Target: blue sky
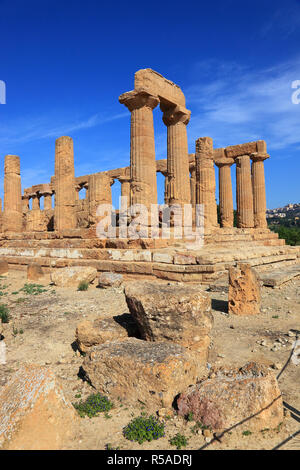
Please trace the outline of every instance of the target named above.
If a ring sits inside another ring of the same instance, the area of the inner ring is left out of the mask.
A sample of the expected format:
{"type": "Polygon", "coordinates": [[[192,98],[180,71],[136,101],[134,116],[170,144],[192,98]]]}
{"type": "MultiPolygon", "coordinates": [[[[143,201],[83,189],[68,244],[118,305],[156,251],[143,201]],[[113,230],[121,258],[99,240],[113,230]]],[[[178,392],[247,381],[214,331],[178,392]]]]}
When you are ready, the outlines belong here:
{"type": "MultiPolygon", "coordinates": [[[[35,184],[48,182],[54,171],[54,157],[55,139],[62,135],[70,135],[74,140],[76,176],[129,165],[130,112],[117,101],[120,94],[132,89],[135,70],[151,67],[179,85],[185,94],[187,106],[192,112],[191,120],[187,128],[190,154],[195,151],[195,139],[202,136],[213,137],[215,148],[265,138],[271,159],[265,164],[267,190],[267,204],[269,208],[300,201],[299,181],[300,167],[300,104],[292,104],[292,82],[300,79],[300,2],[293,0],[280,1],[274,0],[191,2],[166,1],[138,2],[61,1],[51,0],[27,1],[0,0],[0,80],[6,81],[6,105],[0,104],[0,188],[3,193],[3,158],[8,153],[21,156],[22,188],[35,184]]],[[[157,160],[166,156],[166,130],[158,107],[154,115],[157,160]]],[[[163,194],[162,177],[157,177],[161,203],[163,194]]],[[[116,183],[113,187],[114,203],[117,198],[119,188],[116,183]]]]}

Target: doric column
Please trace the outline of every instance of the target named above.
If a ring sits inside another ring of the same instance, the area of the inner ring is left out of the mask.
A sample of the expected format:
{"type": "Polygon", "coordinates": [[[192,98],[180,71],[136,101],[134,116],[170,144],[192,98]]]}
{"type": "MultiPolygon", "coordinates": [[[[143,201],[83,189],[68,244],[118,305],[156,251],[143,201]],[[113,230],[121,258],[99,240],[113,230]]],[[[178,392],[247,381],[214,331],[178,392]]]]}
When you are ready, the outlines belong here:
{"type": "Polygon", "coordinates": [[[127,197],[127,203],[128,207],[129,207],[131,203],[130,202],[131,199],[130,194],[130,185],[131,181],[130,176],[121,176],[117,179],[120,181],[121,185],[121,196],[123,197],[127,197]]]}
{"type": "Polygon", "coordinates": [[[188,148],[186,127],[189,121],[191,112],[183,107],[181,106],[175,106],[169,107],[165,104],[161,104],[161,108],[163,112],[163,121],[167,127],[167,160],[168,182],[168,204],[178,204],[183,205],[191,202],[190,191],[189,168],[188,148]]]}
{"type": "Polygon", "coordinates": [[[236,188],[237,210],[237,226],[240,228],[249,228],[254,227],[253,206],[253,197],[251,176],[250,159],[249,155],[244,155],[236,158],[236,188]]]}
{"type": "Polygon", "coordinates": [[[23,195],[22,198],[22,209],[23,213],[27,213],[29,210],[29,195],[23,195]]]}
{"type": "Polygon", "coordinates": [[[270,156],[267,154],[252,153],[250,156],[252,160],[252,165],[251,169],[252,177],[253,199],[254,219],[254,227],[261,228],[267,228],[266,213],[266,195],[265,186],[264,165],[264,161],[270,156]]]}
{"type": "Polygon", "coordinates": [[[146,206],[149,212],[151,204],[157,204],[157,188],[156,173],[155,150],[153,119],[153,109],[159,104],[159,98],[143,90],[135,90],[122,94],[119,98],[120,103],[124,104],[131,111],[131,131],[130,154],[131,202],[133,204],[142,204],[146,206]]]}
{"type": "Polygon", "coordinates": [[[98,217],[96,213],[99,205],[105,204],[112,205],[111,186],[111,179],[107,172],[102,173],[94,174],[90,175],[89,182],[88,202],[89,204],[89,221],[90,225],[96,224],[97,222],[101,220],[102,216],[98,217]]]}
{"type": "Polygon", "coordinates": [[[52,208],[52,192],[44,192],[44,210],[51,210],[52,208]]]}
{"type": "Polygon", "coordinates": [[[32,210],[40,210],[40,208],[39,197],[37,193],[33,193],[31,196],[32,202],[32,210]]]}
{"type": "Polygon", "coordinates": [[[22,202],[21,187],[20,164],[20,160],[18,156],[10,155],[5,156],[4,173],[4,202],[3,225],[3,231],[22,232],[22,202]]]}
{"type": "Polygon", "coordinates": [[[195,207],[196,201],[196,168],[195,166],[190,169],[190,185],[191,203],[193,208],[195,207]]]}
{"type": "Polygon", "coordinates": [[[219,202],[221,225],[223,227],[233,227],[233,223],[234,219],[233,214],[233,198],[232,193],[231,170],[231,166],[234,162],[234,159],[228,158],[224,157],[215,161],[215,163],[219,169],[219,202]]]}
{"type": "Polygon", "coordinates": [[[213,155],[213,140],[209,137],[203,137],[196,140],[196,151],[195,155],[196,161],[196,204],[202,204],[204,211],[204,225],[205,229],[210,229],[218,226],[217,217],[216,191],[215,174],[213,155]]]}
{"type": "Polygon", "coordinates": [[[64,136],[56,139],[55,156],[55,199],[54,222],[55,230],[59,231],[65,229],[71,229],[76,228],[77,222],[75,207],[75,185],[74,164],[73,141],[69,136],[64,136]]]}

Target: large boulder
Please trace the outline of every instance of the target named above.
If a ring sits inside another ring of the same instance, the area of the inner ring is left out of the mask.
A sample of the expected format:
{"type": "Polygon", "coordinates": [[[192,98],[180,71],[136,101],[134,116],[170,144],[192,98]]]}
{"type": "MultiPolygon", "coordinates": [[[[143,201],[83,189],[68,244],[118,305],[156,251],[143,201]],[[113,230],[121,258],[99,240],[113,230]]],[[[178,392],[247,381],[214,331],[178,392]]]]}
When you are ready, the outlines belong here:
{"type": "Polygon", "coordinates": [[[213,323],[213,318],[211,312],[211,300],[209,296],[197,287],[193,286],[174,284],[170,285],[153,282],[141,282],[128,284],[125,289],[126,301],[129,309],[139,326],[141,337],[148,341],[171,341],[198,353],[198,359],[204,363],[207,358],[207,353],[210,342],[209,334],[213,323]]]}
{"type": "Polygon", "coordinates": [[[61,449],[68,439],[72,439],[78,418],[74,409],[71,404],[67,402],[60,386],[57,382],[54,374],[51,370],[38,366],[32,365],[22,367],[15,373],[7,384],[0,390],[0,448],[11,450],[44,450],[61,449]]]}
{"type": "Polygon", "coordinates": [[[281,393],[275,375],[264,366],[254,363],[248,363],[239,369],[221,369],[212,373],[210,377],[191,387],[178,398],[177,402],[179,415],[185,416],[192,412],[193,419],[215,430],[221,431],[230,427],[251,416],[254,417],[245,422],[245,428],[254,431],[258,431],[268,428],[273,429],[283,421],[283,407],[281,393]]]}
{"type": "Polygon", "coordinates": [[[96,278],[97,274],[97,269],[92,267],[67,267],[65,268],[55,269],[51,274],[51,280],[56,286],[63,287],[70,287],[77,286],[82,282],[86,282],[90,283],[96,278]]]}
{"type": "Polygon", "coordinates": [[[199,371],[197,363],[182,346],[169,342],[147,342],[134,338],[130,338],[126,340],[110,342],[93,347],[84,361],[82,366],[91,383],[98,391],[106,394],[115,399],[120,398],[126,402],[136,405],[140,402],[145,403],[151,410],[163,407],[170,407],[176,395],[184,391],[188,386],[196,381],[199,371]]]}
{"type": "Polygon", "coordinates": [[[258,275],[254,269],[248,264],[239,263],[236,267],[229,267],[229,282],[228,305],[228,312],[237,315],[251,315],[258,314],[260,311],[261,294],[260,293],[260,281],[258,275]]]}
{"type": "Polygon", "coordinates": [[[109,318],[99,318],[93,321],[85,320],[78,324],[75,335],[77,345],[80,351],[85,353],[93,346],[104,343],[108,341],[121,340],[128,338],[128,336],[135,336],[138,332],[136,323],[130,314],[124,314],[109,318]]]}

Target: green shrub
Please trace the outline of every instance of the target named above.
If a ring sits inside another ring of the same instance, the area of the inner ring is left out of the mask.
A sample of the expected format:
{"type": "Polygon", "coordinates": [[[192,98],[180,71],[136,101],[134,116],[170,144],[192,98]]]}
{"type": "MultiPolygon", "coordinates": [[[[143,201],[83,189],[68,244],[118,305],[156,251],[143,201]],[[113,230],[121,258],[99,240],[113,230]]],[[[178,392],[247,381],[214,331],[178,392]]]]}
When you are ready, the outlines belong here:
{"type": "Polygon", "coordinates": [[[87,281],[81,281],[78,286],[78,291],[84,291],[88,290],[89,284],[87,281]]]}
{"type": "Polygon", "coordinates": [[[179,433],[177,433],[174,437],[169,440],[170,444],[176,446],[176,447],[179,451],[182,447],[186,447],[188,443],[188,439],[183,435],[179,433]]]}
{"type": "Polygon", "coordinates": [[[148,418],[143,412],[139,417],[135,418],[131,421],[128,424],[123,430],[123,434],[125,438],[131,441],[136,441],[140,444],[146,441],[156,440],[164,436],[165,432],[164,428],[165,424],[157,419],[151,414],[148,418]]]}
{"type": "Polygon", "coordinates": [[[8,323],[10,318],[9,310],[7,306],[3,304],[0,304],[0,318],[3,324],[4,323],[8,323]]]}
{"type": "Polygon", "coordinates": [[[25,283],[24,287],[19,290],[21,291],[28,295],[37,295],[42,293],[47,292],[47,289],[43,288],[43,286],[38,284],[35,284],[25,283]]]}
{"type": "Polygon", "coordinates": [[[74,408],[75,408],[81,417],[87,416],[90,418],[97,416],[100,412],[107,412],[113,408],[113,404],[107,397],[100,394],[99,392],[95,394],[91,394],[85,401],[81,401],[77,403],[73,403],[74,408]]]}

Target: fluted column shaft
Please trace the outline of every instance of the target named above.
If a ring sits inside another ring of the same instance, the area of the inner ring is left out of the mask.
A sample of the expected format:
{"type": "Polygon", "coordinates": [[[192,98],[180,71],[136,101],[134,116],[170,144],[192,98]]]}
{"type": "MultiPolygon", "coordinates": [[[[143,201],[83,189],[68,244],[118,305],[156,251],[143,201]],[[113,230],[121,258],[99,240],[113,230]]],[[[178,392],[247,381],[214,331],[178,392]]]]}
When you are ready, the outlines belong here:
{"type": "Polygon", "coordinates": [[[130,177],[123,176],[118,178],[121,184],[121,196],[123,197],[127,197],[127,205],[130,206],[131,202],[131,197],[130,192],[131,194],[130,188],[130,184],[131,180],[130,177]]]}
{"type": "Polygon", "coordinates": [[[51,210],[52,208],[52,193],[44,193],[44,210],[51,210]]]}
{"type": "Polygon", "coordinates": [[[190,170],[191,177],[190,175],[190,184],[191,202],[192,206],[195,207],[196,201],[196,167],[195,167],[190,170]]]}
{"type": "Polygon", "coordinates": [[[237,210],[237,226],[240,228],[249,228],[254,227],[253,204],[253,197],[251,176],[250,159],[249,155],[244,155],[236,158],[236,188],[237,210]]]}
{"type": "Polygon", "coordinates": [[[217,161],[216,160],[216,164],[219,168],[219,202],[221,225],[223,227],[233,227],[233,223],[234,219],[233,214],[233,198],[232,193],[231,170],[231,166],[234,162],[234,160],[228,158],[217,161]]]}
{"type": "Polygon", "coordinates": [[[157,183],[156,176],[155,147],[153,117],[153,110],[159,102],[158,97],[150,94],[145,91],[134,91],[122,94],[119,99],[120,103],[124,104],[131,112],[131,129],[130,162],[131,194],[131,204],[144,204],[150,212],[151,204],[157,204],[157,183]]]}
{"type": "Polygon", "coordinates": [[[76,218],[75,203],[76,199],[75,192],[74,158],[73,149],[73,141],[70,137],[64,136],[56,139],[55,154],[55,203],[54,222],[55,230],[71,229],[76,228],[77,222],[76,218]]]}
{"type": "Polygon", "coordinates": [[[39,198],[37,194],[34,194],[31,196],[32,200],[32,210],[40,210],[39,198]]]}
{"type": "Polygon", "coordinates": [[[26,213],[29,211],[29,196],[25,195],[22,198],[22,210],[25,214],[26,213]]]}
{"type": "Polygon", "coordinates": [[[175,106],[168,108],[161,104],[161,108],[164,112],[163,117],[163,121],[167,127],[167,154],[168,188],[168,204],[178,204],[183,205],[191,202],[189,172],[189,165],[188,148],[186,127],[190,118],[190,111],[180,106],[175,106]]]}
{"type": "Polygon", "coordinates": [[[267,228],[266,213],[266,194],[265,187],[264,164],[264,160],[270,157],[266,154],[260,154],[251,154],[252,164],[251,170],[252,176],[253,199],[254,219],[254,227],[261,228],[267,228]]]}
{"type": "Polygon", "coordinates": [[[96,174],[92,174],[89,179],[89,189],[88,193],[89,211],[89,220],[90,224],[94,224],[101,220],[96,214],[98,206],[105,204],[110,205],[112,204],[111,185],[111,179],[107,172],[96,174]]]}
{"type": "Polygon", "coordinates": [[[196,161],[196,204],[202,204],[204,209],[204,227],[210,229],[218,226],[217,217],[216,191],[215,174],[213,155],[213,140],[209,137],[203,137],[196,140],[196,151],[195,155],[196,161]]]}
{"type": "Polygon", "coordinates": [[[10,155],[6,155],[4,167],[4,202],[3,225],[3,231],[22,232],[22,200],[21,187],[20,164],[20,160],[18,156],[10,155]]]}

